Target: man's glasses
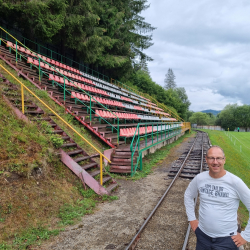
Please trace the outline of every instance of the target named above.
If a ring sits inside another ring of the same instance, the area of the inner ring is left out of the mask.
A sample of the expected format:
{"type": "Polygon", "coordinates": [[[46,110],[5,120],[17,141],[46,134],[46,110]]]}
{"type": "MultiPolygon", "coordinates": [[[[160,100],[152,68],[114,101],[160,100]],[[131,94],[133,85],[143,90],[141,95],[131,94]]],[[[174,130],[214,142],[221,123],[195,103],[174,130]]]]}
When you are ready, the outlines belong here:
{"type": "Polygon", "coordinates": [[[207,157],[207,160],[211,162],[215,161],[216,160],[217,162],[221,162],[226,158],[221,157],[213,158],[215,157],[207,157]]]}

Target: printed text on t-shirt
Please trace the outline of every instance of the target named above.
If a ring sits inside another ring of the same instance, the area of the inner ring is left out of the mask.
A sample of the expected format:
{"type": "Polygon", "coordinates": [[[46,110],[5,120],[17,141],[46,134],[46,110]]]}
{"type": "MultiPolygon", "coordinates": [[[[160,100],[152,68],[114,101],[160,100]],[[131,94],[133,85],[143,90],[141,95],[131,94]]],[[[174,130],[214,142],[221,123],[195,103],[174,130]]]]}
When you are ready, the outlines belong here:
{"type": "Polygon", "coordinates": [[[200,193],[208,194],[209,197],[215,197],[213,198],[222,197],[229,197],[229,193],[227,192],[223,192],[223,190],[224,188],[220,186],[211,185],[209,184],[205,184],[205,187],[200,187],[199,189],[200,193]]]}

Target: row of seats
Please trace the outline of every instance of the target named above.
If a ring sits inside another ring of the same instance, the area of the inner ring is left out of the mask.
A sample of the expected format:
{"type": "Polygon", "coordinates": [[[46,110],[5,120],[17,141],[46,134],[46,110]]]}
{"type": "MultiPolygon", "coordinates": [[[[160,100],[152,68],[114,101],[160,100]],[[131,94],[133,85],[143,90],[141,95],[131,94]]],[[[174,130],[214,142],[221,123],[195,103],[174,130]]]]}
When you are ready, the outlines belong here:
{"type": "MultiPolygon", "coordinates": [[[[111,100],[95,96],[94,95],[94,99],[92,99],[93,102],[97,102],[96,101],[104,105],[107,105],[116,107],[132,109],[133,110],[144,111],[141,107],[137,106],[133,106],[127,107],[127,105],[122,103],[123,102],[115,101],[111,100]]],[[[76,98],[80,100],[89,102],[90,101],[90,97],[87,95],[82,94],[77,92],[72,91],[71,94],[71,98],[76,98]]],[[[80,84],[77,85],[80,87],[81,87],[80,84]]]]}
{"type": "MultiPolygon", "coordinates": [[[[80,81],[93,85],[95,85],[92,80],[90,80],[86,78],[73,74],[69,73],[71,72],[64,71],[58,68],[54,68],[49,66],[48,64],[41,62],[40,63],[40,67],[49,70],[47,71],[59,72],[63,75],[77,80],[80,81]]],[[[30,63],[36,66],[39,66],[39,61],[31,58],[32,57],[28,57],[27,62],[28,63],[30,63]]],[[[53,75],[54,74],[49,74],[49,76],[53,75]]],[[[56,77],[55,75],[54,77],[56,77]]]]}
{"type": "Polygon", "coordinates": [[[134,106],[134,109],[142,111],[144,111],[144,109],[142,107],[138,106],[134,106]]]}
{"type": "Polygon", "coordinates": [[[131,99],[123,96],[121,96],[121,99],[129,102],[133,102],[131,99]]]}
{"type": "MultiPolygon", "coordinates": [[[[117,101],[113,101],[111,100],[98,97],[95,96],[94,99],[92,97],[92,101],[95,102],[97,101],[102,104],[112,106],[124,108],[123,104],[122,103],[117,101]]],[[[80,100],[87,101],[89,102],[90,101],[90,97],[87,95],[82,94],[77,92],[71,92],[71,98],[76,98],[80,100]]]]}
{"type": "Polygon", "coordinates": [[[135,114],[124,113],[116,112],[110,113],[112,112],[110,112],[99,110],[94,111],[96,112],[95,116],[98,117],[106,118],[111,119],[116,118],[118,117],[119,119],[134,120],[139,120],[140,118],[135,114]]]}
{"type": "Polygon", "coordinates": [[[49,75],[49,80],[58,82],[59,83],[64,84],[64,80],[65,81],[65,85],[72,87],[79,87],[79,88],[92,93],[96,94],[100,94],[105,96],[109,96],[107,92],[103,90],[99,89],[89,86],[76,82],[69,81],[66,79],[65,78],[56,76],[52,74],[49,75]]]}
{"type": "MultiPolygon", "coordinates": [[[[17,45],[17,50],[23,53],[24,53],[29,56],[38,57],[42,58],[43,60],[51,64],[53,64],[57,66],[73,72],[80,74],[80,71],[74,68],[59,62],[54,60],[41,55],[37,53],[32,52],[29,50],[24,48],[24,47],[17,45]]],[[[16,49],[16,44],[14,44],[11,42],[7,41],[7,47],[12,47],[15,51],[16,49]]]]}
{"type": "MultiPolygon", "coordinates": [[[[17,49],[21,52],[32,56],[37,58],[41,58],[45,61],[54,65],[66,69],[62,70],[58,68],[51,67],[47,64],[40,61],[40,67],[48,70],[49,71],[55,72],[59,72],[64,75],[71,78],[84,82],[94,85],[96,84],[93,81],[74,74],[69,73],[71,72],[65,71],[68,70],[74,72],[78,74],[83,74],[80,71],[64,64],[36,53],[34,53],[22,47],[17,45],[17,49]]],[[[35,66],[39,66],[39,61],[28,56],[27,63],[31,63],[35,65],[35,66]]],[[[146,98],[139,96],[145,100],[147,100],[149,104],[145,104],[145,106],[157,108],[155,104],[150,102],[150,100],[146,98]]],[[[11,47],[16,50],[16,44],[10,43],[12,42],[7,41],[7,47],[11,47]]],[[[121,96],[121,99],[133,103],[133,101],[129,98],[121,96]]]]}
{"type": "MultiPolygon", "coordinates": [[[[137,136],[138,134],[138,129],[136,132],[136,129],[138,128],[123,128],[125,129],[120,129],[120,136],[125,137],[130,137],[134,136],[135,133],[135,131],[137,136]]],[[[145,127],[139,127],[139,133],[140,135],[148,133],[151,133],[152,131],[152,126],[148,126],[147,128],[145,127]]],[[[155,128],[153,128],[153,132],[155,132],[158,130],[155,128]]]]}
{"type": "MultiPolygon", "coordinates": [[[[62,68],[66,70],[62,70],[58,68],[51,67],[47,64],[40,61],[40,67],[41,67],[48,70],[49,71],[53,71],[51,72],[57,71],[64,75],[83,82],[94,85],[96,84],[91,80],[74,74],[73,74],[67,71],[71,71],[76,73],[82,75],[83,73],[76,69],[54,60],[41,55],[37,53],[34,53],[29,50],[17,45],[17,49],[21,52],[26,54],[37,58],[39,57],[43,59],[45,61],[54,65],[62,68]]],[[[92,93],[100,94],[108,96],[107,92],[96,88],[92,88],[82,84],[79,86],[80,83],[76,82],[74,82],[77,86],[83,89],[92,93]]],[[[140,104],[144,106],[152,108],[154,109],[163,111],[163,109],[157,107],[156,104],[150,102],[150,100],[144,97],[135,94],[136,93],[130,92],[140,98],[146,100],[149,104],[143,103],[140,104]]],[[[64,79],[55,75],[51,74],[49,74],[50,80],[53,80],[62,84],[64,84],[64,79]]],[[[39,61],[30,57],[28,57],[27,63],[31,63],[37,66],[39,66],[39,61]]],[[[121,95],[120,98],[121,99],[128,102],[133,103],[135,102],[130,99],[121,95]]],[[[10,43],[12,42],[7,41],[7,47],[11,47],[16,50],[16,44],[10,43]]],[[[66,79],[65,80],[65,84],[69,86],[75,87],[75,85],[66,79]]],[[[170,115],[164,112],[158,112],[157,111],[152,113],[165,115],[169,116],[170,115]]],[[[146,112],[143,108],[138,106],[133,106],[138,110],[146,112]]],[[[105,81],[99,79],[101,83],[105,83],[105,81]]],[[[86,76],[91,78],[92,77],[84,73],[86,76]]],[[[99,78],[95,78],[96,81],[99,78]]]]}
{"type": "MultiPolygon", "coordinates": [[[[62,63],[46,57],[37,53],[32,52],[29,50],[24,48],[24,47],[17,45],[17,50],[29,56],[29,55],[37,58],[41,58],[45,61],[58,67],[60,67],[66,70],[74,72],[80,75],[84,74],[83,73],[76,69],[62,63]]],[[[93,81],[88,79],[78,79],[79,76],[69,73],[71,72],[63,71],[59,70],[61,69],[56,68],[56,70],[45,63],[41,62],[40,63],[40,67],[44,68],[51,71],[58,71],[66,76],[71,77],[75,79],[89,83],[94,85],[93,81]]],[[[150,102],[150,100],[144,97],[135,94],[135,93],[128,91],[132,94],[134,94],[140,98],[145,100],[150,104],[147,106],[156,106],[156,104],[150,102]]],[[[37,66],[39,66],[39,61],[34,59],[34,61],[30,56],[28,59],[28,63],[32,63],[37,66]]],[[[11,47],[16,50],[16,45],[11,42],[7,41],[7,47],[11,47]]],[[[124,100],[129,101],[127,102],[131,102],[133,101],[129,98],[124,97],[123,101],[124,100]]],[[[102,84],[106,82],[101,80],[102,84]]],[[[94,79],[98,80],[98,77],[94,79]]],[[[90,77],[91,79],[91,76],[87,76],[90,77]]]]}

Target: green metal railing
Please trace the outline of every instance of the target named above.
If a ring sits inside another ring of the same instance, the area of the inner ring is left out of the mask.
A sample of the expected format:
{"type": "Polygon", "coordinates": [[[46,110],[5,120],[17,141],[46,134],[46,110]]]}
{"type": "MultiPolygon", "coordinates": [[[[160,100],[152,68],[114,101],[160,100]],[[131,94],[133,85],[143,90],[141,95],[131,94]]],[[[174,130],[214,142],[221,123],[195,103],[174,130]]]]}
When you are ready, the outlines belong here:
{"type": "Polygon", "coordinates": [[[140,166],[139,169],[142,170],[142,152],[160,143],[177,135],[181,133],[182,130],[180,122],[173,122],[169,123],[165,122],[152,122],[150,123],[138,123],[138,124],[130,145],[131,157],[131,176],[134,176],[138,168],[138,164],[140,166]],[[140,134],[140,127],[145,127],[146,134],[140,134]],[[138,156],[137,157],[135,165],[134,163],[134,156],[137,150],[138,154],[138,156]],[[152,126],[152,131],[148,133],[147,132],[147,128],[152,126]],[[144,140],[144,144],[142,143],[144,140]],[[156,129],[155,131],[153,130],[156,129]]]}
{"type": "MultiPolygon", "coordinates": [[[[50,64],[35,53],[20,42],[14,37],[10,34],[7,34],[15,40],[15,50],[10,45],[9,49],[15,52],[16,58],[16,63],[23,58],[23,59],[27,60],[28,58],[25,56],[19,53],[17,46],[18,45],[22,46],[27,49],[34,55],[36,55],[36,57],[38,57],[39,66],[37,66],[33,64],[32,67],[36,67],[39,72],[39,81],[43,75],[49,76],[46,72],[42,70],[40,65],[41,61],[45,64],[46,64],[59,74],[64,80],[64,84],[62,85],[59,83],[52,81],[52,84],[57,83],[55,84],[61,88],[62,88],[64,95],[64,103],[66,99],[66,94],[72,95],[71,94],[71,92],[67,89],[66,88],[65,80],[67,80],[73,84],[74,84],[76,88],[88,96],[89,96],[90,100],[90,104],[89,106],[87,105],[76,97],[75,96],[75,100],[83,105],[87,108],[87,111],[90,115],[90,123],[92,120],[92,114],[96,114],[99,118],[110,126],[112,130],[112,132],[116,131],[117,133],[117,142],[119,145],[119,124],[120,122],[118,116],[102,104],[95,99],[94,97],[84,90],[82,89],[72,81],[57,70],[55,66],[50,64]],[[108,122],[106,119],[100,116],[92,109],[92,105],[94,102],[97,103],[107,111],[113,114],[117,119],[117,127],[108,122]]],[[[6,43],[0,36],[0,46],[2,41],[3,42],[7,45],[7,41],[6,43]]],[[[1,32],[5,30],[1,27],[0,26],[1,32]]],[[[53,74],[54,76],[54,71],[53,74]]]]}

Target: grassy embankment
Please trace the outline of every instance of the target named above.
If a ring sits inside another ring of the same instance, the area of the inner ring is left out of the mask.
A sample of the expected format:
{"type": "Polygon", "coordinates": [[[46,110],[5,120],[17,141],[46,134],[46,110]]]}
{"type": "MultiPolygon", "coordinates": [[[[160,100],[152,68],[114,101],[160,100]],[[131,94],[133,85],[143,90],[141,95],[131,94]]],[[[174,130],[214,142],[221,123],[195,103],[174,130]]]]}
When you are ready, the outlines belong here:
{"type": "MultiPolygon", "coordinates": [[[[27,249],[28,246],[41,244],[42,241],[48,239],[52,235],[57,235],[67,225],[74,223],[82,216],[86,214],[92,213],[96,203],[105,200],[115,199],[118,197],[101,197],[95,194],[90,190],[85,191],[82,187],[82,184],[74,174],[60,162],[57,150],[53,146],[53,139],[46,124],[40,124],[40,128],[37,130],[37,124],[27,124],[22,121],[17,119],[10,108],[0,98],[0,145],[1,149],[0,154],[0,190],[1,194],[0,199],[0,249],[27,249]]],[[[97,139],[69,115],[65,114],[63,109],[54,103],[48,96],[45,91],[39,90],[27,81],[21,80],[31,89],[44,101],[80,132],[100,150],[103,151],[107,146],[97,139]]],[[[184,138],[191,135],[187,134],[172,144],[166,146],[156,151],[154,155],[149,155],[143,159],[143,171],[136,174],[134,180],[144,177],[150,173],[155,165],[160,163],[168,154],[170,149],[183,141],[184,138]]],[[[77,136],[73,135],[71,131],[56,119],[55,119],[66,132],[72,136],[76,142],[82,146],[89,154],[95,153],[92,149],[77,136]]],[[[46,109],[30,95],[29,99],[31,99],[46,112],[46,109]]],[[[1,71],[11,82],[16,83],[12,78],[1,71]]],[[[16,72],[0,61],[3,64],[16,76],[16,72]]],[[[4,87],[0,85],[0,92],[2,92],[4,87]]]]}
{"type": "MultiPolygon", "coordinates": [[[[202,130],[207,132],[210,138],[212,145],[218,145],[222,147],[225,152],[226,158],[225,169],[241,178],[246,184],[250,189],[250,157],[249,153],[250,149],[250,133],[227,132],[207,130],[202,130]]],[[[249,217],[249,213],[245,207],[242,203],[240,203],[239,214],[241,222],[243,229],[246,225],[249,217]]]]}
{"type": "MultiPolygon", "coordinates": [[[[12,111],[0,97],[0,194],[0,249],[26,249],[31,245],[36,245],[47,239],[52,235],[58,234],[65,226],[76,222],[80,217],[93,212],[96,203],[106,200],[116,199],[116,196],[111,198],[98,196],[91,190],[84,190],[80,181],[60,160],[57,150],[53,146],[53,138],[49,131],[48,127],[46,123],[40,124],[39,130],[36,123],[26,124],[22,120],[18,120],[12,111]]],[[[21,80],[28,86],[41,98],[60,114],[98,148],[102,151],[105,146],[103,143],[93,138],[91,134],[68,115],[64,113],[63,109],[57,105],[49,98],[45,92],[37,89],[27,81],[21,80]]],[[[96,153],[77,136],[73,136],[74,140],[79,144],[90,154],[96,153]]],[[[63,125],[59,124],[66,130],[68,134],[73,135],[71,131],[63,125]]],[[[28,97],[45,110],[33,97],[28,97]]],[[[16,83],[11,78],[1,71],[11,82],[16,83]]],[[[0,84],[0,96],[5,87],[0,84]]],[[[15,76],[15,72],[5,65],[15,76]]]]}

